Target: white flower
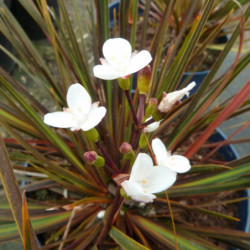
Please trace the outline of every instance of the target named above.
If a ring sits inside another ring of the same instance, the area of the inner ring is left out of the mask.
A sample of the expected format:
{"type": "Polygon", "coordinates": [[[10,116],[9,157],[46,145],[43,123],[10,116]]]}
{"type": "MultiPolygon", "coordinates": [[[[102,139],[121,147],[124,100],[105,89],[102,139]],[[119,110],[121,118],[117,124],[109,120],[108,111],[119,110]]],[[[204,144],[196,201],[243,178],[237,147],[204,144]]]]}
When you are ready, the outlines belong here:
{"type": "Polygon", "coordinates": [[[105,214],[105,210],[102,210],[98,212],[97,217],[99,219],[103,219],[105,214]]]}
{"type": "Polygon", "coordinates": [[[73,131],[82,129],[83,131],[87,131],[91,129],[97,125],[102,119],[106,113],[106,107],[98,107],[99,103],[100,102],[96,102],[91,105],[91,98],[85,88],[78,83],[71,85],[68,90],[67,95],[67,101],[69,108],[64,108],[62,112],[57,112],[49,113],[44,116],[44,123],[51,126],[61,128],[69,128],[73,131]]]}
{"type": "Polygon", "coordinates": [[[103,54],[105,59],[101,58],[100,60],[102,65],[98,65],[94,66],[93,71],[95,77],[106,80],[112,80],[117,78],[124,77],[136,72],[143,68],[151,62],[152,58],[148,51],[144,50],[138,53],[134,51],[132,54],[132,49],[130,43],[126,40],[122,38],[112,38],[114,39],[109,39],[104,43],[103,48],[103,54]]]}
{"type": "Polygon", "coordinates": [[[153,162],[150,156],[144,153],[139,153],[132,168],[131,174],[129,179],[121,183],[122,187],[128,196],[132,199],[138,202],[145,202],[143,203],[153,202],[153,199],[157,197],[153,193],[161,192],[173,185],[176,179],[176,173],[165,167],[159,166],[153,166],[153,162]]]}
{"type": "MultiPolygon", "coordinates": [[[[143,130],[145,133],[149,133],[154,131],[159,127],[161,120],[159,121],[157,121],[150,124],[143,129],[143,130]]],[[[152,116],[148,117],[150,118],[147,118],[145,122],[146,122],[151,119],[152,119],[152,116]]]]}
{"type": "Polygon", "coordinates": [[[193,81],[186,87],[181,90],[176,91],[169,93],[163,93],[163,97],[162,100],[158,106],[158,108],[160,111],[165,113],[172,109],[172,108],[176,102],[180,101],[186,94],[187,98],[189,95],[189,91],[195,87],[196,85],[197,84],[193,81]]]}
{"type": "Polygon", "coordinates": [[[165,146],[161,140],[157,138],[152,140],[152,148],[156,158],[157,162],[158,165],[166,167],[171,170],[178,173],[183,173],[189,171],[191,167],[189,160],[186,157],[178,155],[172,155],[171,157],[171,153],[166,150],[165,146]]]}

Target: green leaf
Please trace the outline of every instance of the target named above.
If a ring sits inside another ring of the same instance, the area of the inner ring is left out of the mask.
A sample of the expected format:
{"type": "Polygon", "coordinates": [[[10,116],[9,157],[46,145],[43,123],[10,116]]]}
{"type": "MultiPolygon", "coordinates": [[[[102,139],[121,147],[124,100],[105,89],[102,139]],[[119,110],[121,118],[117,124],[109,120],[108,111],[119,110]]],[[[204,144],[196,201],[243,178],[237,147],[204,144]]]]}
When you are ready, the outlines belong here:
{"type": "Polygon", "coordinates": [[[115,227],[113,226],[110,231],[109,234],[112,239],[123,249],[143,250],[150,249],[146,247],[145,247],[128,236],[119,230],[115,227]]]}
{"type": "MultiPolygon", "coordinates": [[[[16,223],[16,232],[20,232],[19,233],[24,243],[25,240],[23,232],[23,228],[22,211],[20,208],[22,207],[22,200],[21,195],[11,164],[9,159],[8,154],[3,141],[1,135],[0,136],[0,175],[1,181],[4,187],[8,201],[9,201],[10,207],[16,223]]],[[[38,245],[34,231],[30,228],[30,236],[31,234],[30,241],[30,245],[31,244],[33,248],[31,249],[39,249],[38,245]]],[[[27,220],[26,219],[25,222],[29,221],[27,217],[26,216],[27,220]]],[[[26,210],[27,212],[27,207],[26,210]]]]}
{"type": "Polygon", "coordinates": [[[199,185],[187,187],[179,188],[180,187],[175,187],[168,190],[169,197],[182,197],[196,195],[213,193],[214,192],[220,192],[227,191],[238,190],[250,187],[250,179],[249,175],[244,177],[240,177],[239,179],[228,181],[230,182],[216,183],[205,185],[199,185]]]}
{"type": "MultiPolygon", "coordinates": [[[[38,232],[43,232],[47,230],[47,228],[53,227],[55,228],[65,224],[68,220],[70,216],[71,212],[62,212],[64,213],[52,214],[38,217],[38,218],[31,219],[32,225],[34,229],[38,232]]],[[[0,242],[8,240],[17,238],[18,237],[18,233],[17,224],[15,223],[7,223],[9,224],[4,224],[0,225],[0,242]]],[[[19,209],[21,211],[20,206],[19,209]]]]}
{"type": "Polygon", "coordinates": [[[248,163],[241,166],[233,168],[233,169],[225,171],[225,172],[218,174],[215,175],[210,177],[195,181],[180,185],[178,186],[184,187],[188,187],[198,185],[204,185],[218,183],[229,181],[237,178],[244,175],[249,174],[250,170],[250,163],[248,163]]]}
{"type": "MultiPolygon", "coordinates": [[[[140,216],[130,215],[131,218],[134,223],[143,231],[148,235],[150,236],[150,239],[154,239],[156,242],[169,249],[175,249],[175,238],[174,234],[171,230],[171,229],[165,226],[156,223],[148,219],[146,219],[140,216]]],[[[195,250],[200,249],[198,250],[212,249],[216,249],[218,248],[211,246],[208,242],[204,242],[202,238],[198,244],[197,239],[195,236],[192,239],[192,234],[184,237],[183,233],[178,233],[178,230],[177,232],[177,236],[178,248],[184,250],[195,250]]]]}
{"type": "Polygon", "coordinates": [[[22,217],[23,235],[23,240],[24,250],[26,250],[39,249],[36,237],[33,231],[30,221],[27,205],[25,194],[25,190],[23,193],[22,202],[22,217]],[[36,242],[36,245],[34,245],[34,242],[36,242]],[[35,236],[35,238],[32,237],[35,236]]]}

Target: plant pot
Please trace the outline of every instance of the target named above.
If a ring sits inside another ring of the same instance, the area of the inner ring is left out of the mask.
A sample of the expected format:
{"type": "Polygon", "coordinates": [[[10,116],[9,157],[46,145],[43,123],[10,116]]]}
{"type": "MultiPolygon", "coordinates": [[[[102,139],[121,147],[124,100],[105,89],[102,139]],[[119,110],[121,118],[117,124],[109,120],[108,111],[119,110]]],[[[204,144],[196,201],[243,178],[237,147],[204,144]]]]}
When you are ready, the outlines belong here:
{"type": "MultiPolygon", "coordinates": [[[[0,67],[1,67],[8,72],[11,72],[13,69],[15,65],[15,62],[5,53],[1,50],[0,51],[0,67]]],[[[0,45],[1,45],[7,50],[11,52],[15,51],[14,50],[12,44],[6,39],[4,35],[0,32],[0,45]]]]}
{"type": "MultiPolygon", "coordinates": [[[[4,0],[4,2],[9,9],[10,9],[12,13],[25,31],[31,40],[36,40],[45,38],[45,36],[41,29],[27,12],[17,0],[14,1],[10,0],[4,0]]],[[[1,50],[0,51],[0,67],[1,67],[8,72],[12,71],[15,65],[15,62],[1,50]]],[[[14,50],[12,44],[6,39],[4,35],[0,32],[0,45],[1,45],[6,49],[12,53],[13,53],[14,50]]],[[[48,6],[54,10],[57,15],[59,14],[58,4],[56,0],[48,0],[47,2],[48,6]]]]}
{"type": "MultiPolygon", "coordinates": [[[[237,226],[236,229],[241,230],[246,232],[250,232],[250,199],[249,199],[242,201],[239,205],[238,214],[240,221],[237,226]]],[[[224,156],[226,161],[231,161],[239,159],[239,156],[233,145],[228,144],[222,147],[217,151],[224,156]]],[[[213,142],[217,142],[222,141],[227,139],[226,135],[218,128],[217,128],[215,133],[209,138],[209,141],[213,142]]],[[[250,197],[250,190],[244,190],[241,194],[242,197],[250,197]]],[[[229,249],[233,249],[235,248],[231,248],[229,249]]]]}
{"type": "MultiPolygon", "coordinates": [[[[11,72],[14,67],[14,61],[9,57],[1,50],[0,51],[0,67],[1,67],[5,70],[9,72],[11,72]]],[[[6,49],[9,51],[13,52],[13,47],[10,42],[6,39],[4,35],[0,32],[0,45],[1,45],[6,49]]],[[[12,0],[4,0],[5,5],[9,8],[11,5],[12,0]]]]}
{"type": "MultiPolygon", "coordinates": [[[[24,8],[17,0],[13,1],[12,2],[10,9],[12,13],[15,17],[19,23],[25,31],[29,37],[30,39],[35,40],[44,39],[45,37],[44,33],[43,32],[39,26],[27,12],[24,8]]],[[[54,10],[57,15],[59,14],[59,11],[58,4],[57,0],[47,0],[47,6],[54,10]]]]}
{"type": "MultiPolygon", "coordinates": [[[[192,76],[189,81],[190,82],[195,81],[196,85],[190,92],[190,96],[191,95],[197,92],[203,81],[209,72],[211,70],[204,70],[206,71],[194,72],[185,72],[183,75],[179,85],[181,85],[186,79],[186,78],[191,76],[192,74],[192,76]]],[[[185,99],[184,97],[183,101],[185,99]]]]}

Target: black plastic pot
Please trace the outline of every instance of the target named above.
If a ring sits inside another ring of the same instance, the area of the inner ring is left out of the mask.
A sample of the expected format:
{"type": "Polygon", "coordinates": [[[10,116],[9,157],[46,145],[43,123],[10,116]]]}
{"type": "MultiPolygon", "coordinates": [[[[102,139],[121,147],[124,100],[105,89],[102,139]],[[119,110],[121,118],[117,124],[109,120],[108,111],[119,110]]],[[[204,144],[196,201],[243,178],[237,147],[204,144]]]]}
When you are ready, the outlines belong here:
{"type": "MultiPolygon", "coordinates": [[[[12,0],[11,7],[10,5],[10,10],[29,37],[30,39],[35,40],[43,39],[46,37],[45,36],[41,29],[33,19],[27,12],[20,3],[16,0],[12,0]]],[[[47,0],[47,6],[55,11],[55,12],[58,16],[59,11],[58,7],[58,3],[57,0],[47,0]]]]}
{"type": "MultiPolygon", "coordinates": [[[[238,224],[236,229],[241,230],[246,232],[250,232],[250,199],[248,199],[241,202],[240,203],[239,207],[238,214],[240,221],[238,224]]],[[[226,145],[222,147],[217,151],[220,153],[225,157],[225,160],[229,162],[235,160],[239,159],[239,156],[233,145],[226,145]]],[[[215,133],[208,139],[212,142],[217,142],[222,141],[227,139],[226,135],[218,128],[216,129],[217,133],[215,133]]],[[[249,190],[244,190],[241,195],[243,197],[250,197],[250,190],[248,189],[249,190]]],[[[233,249],[235,248],[231,248],[229,249],[233,249]]]]}
{"type": "Polygon", "coordinates": [[[186,78],[191,76],[192,74],[192,76],[189,81],[190,82],[191,82],[195,81],[196,85],[190,92],[190,96],[191,95],[197,92],[203,81],[209,72],[211,70],[204,70],[206,71],[194,72],[195,73],[191,72],[186,72],[184,73],[180,82],[180,86],[186,79],[186,78]]]}
{"type": "MultiPolygon", "coordinates": [[[[5,70],[9,72],[11,72],[13,69],[15,64],[13,60],[5,53],[1,50],[0,51],[0,67],[1,67],[5,70]]],[[[0,45],[1,45],[7,50],[11,52],[15,51],[14,50],[12,44],[6,39],[4,35],[0,32],[0,45]]]]}
{"type": "MultiPolygon", "coordinates": [[[[13,70],[14,66],[14,61],[9,57],[1,50],[0,51],[0,67],[1,67],[7,71],[9,72],[13,70]]],[[[6,39],[4,35],[0,32],[0,45],[1,45],[6,49],[11,52],[13,52],[13,47],[10,42],[6,39]]],[[[8,7],[12,6],[11,5],[11,0],[4,0],[5,5],[8,7]]]]}
{"type": "MultiPolygon", "coordinates": [[[[35,40],[43,39],[46,37],[45,36],[41,29],[27,12],[17,0],[5,0],[4,2],[6,5],[10,10],[29,37],[30,39],[35,40]]],[[[7,72],[11,72],[13,69],[15,65],[14,61],[1,50],[0,51],[0,67],[3,67],[7,72]]],[[[0,45],[1,45],[6,49],[12,53],[14,52],[14,50],[12,45],[4,36],[0,31],[0,45]]],[[[54,10],[58,16],[59,12],[58,4],[57,0],[47,0],[47,3],[50,8],[54,10]]]]}

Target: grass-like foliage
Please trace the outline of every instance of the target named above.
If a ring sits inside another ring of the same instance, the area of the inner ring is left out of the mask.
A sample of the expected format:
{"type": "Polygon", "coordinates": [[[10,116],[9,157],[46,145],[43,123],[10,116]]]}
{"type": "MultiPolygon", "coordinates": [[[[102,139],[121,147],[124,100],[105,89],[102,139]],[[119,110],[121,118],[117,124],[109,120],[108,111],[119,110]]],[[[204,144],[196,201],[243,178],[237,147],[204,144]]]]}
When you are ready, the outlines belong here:
{"type": "MultiPolygon", "coordinates": [[[[247,1],[193,1],[155,0],[135,1],[120,0],[119,8],[109,9],[109,0],[81,1],[68,1],[58,0],[59,12],[49,9],[45,0],[18,0],[45,34],[51,59],[47,60],[30,39],[7,7],[0,1],[0,30],[13,46],[14,53],[0,45],[0,49],[15,61],[16,66],[28,83],[0,68],[0,125],[3,139],[0,144],[0,175],[8,201],[4,201],[1,193],[0,212],[0,242],[22,238],[25,249],[39,249],[35,234],[43,234],[44,249],[114,249],[118,246],[125,249],[218,249],[227,245],[249,250],[250,235],[228,226],[239,220],[231,213],[226,213],[221,207],[230,207],[242,200],[235,191],[250,188],[250,171],[249,156],[229,163],[216,152],[224,143],[210,143],[209,139],[219,125],[226,120],[249,111],[250,82],[246,82],[234,96],[214,107],[213,102],[249,63],[249,52],[242,53],[244,31],[250,14],[250,8],[242,7],[247,1]],[[189,77],[182,81],[183,73],[188,70],[197,71],[210,50],[215,48],[219,52],[202,84],[194,94],[188,94],[195,85],[189,77]],[[224,72],[217,73],[228,55],[233,50],[236,56],[230,67],[224,72]],[[213,43],[223,32],[231,34],[225,44],[217,45],[213,43]],[[22,198],[20,191],[25,191],[22,198]]],[[[246,120],[237,131],[244,129],[250,122],[246,120]]]]}

